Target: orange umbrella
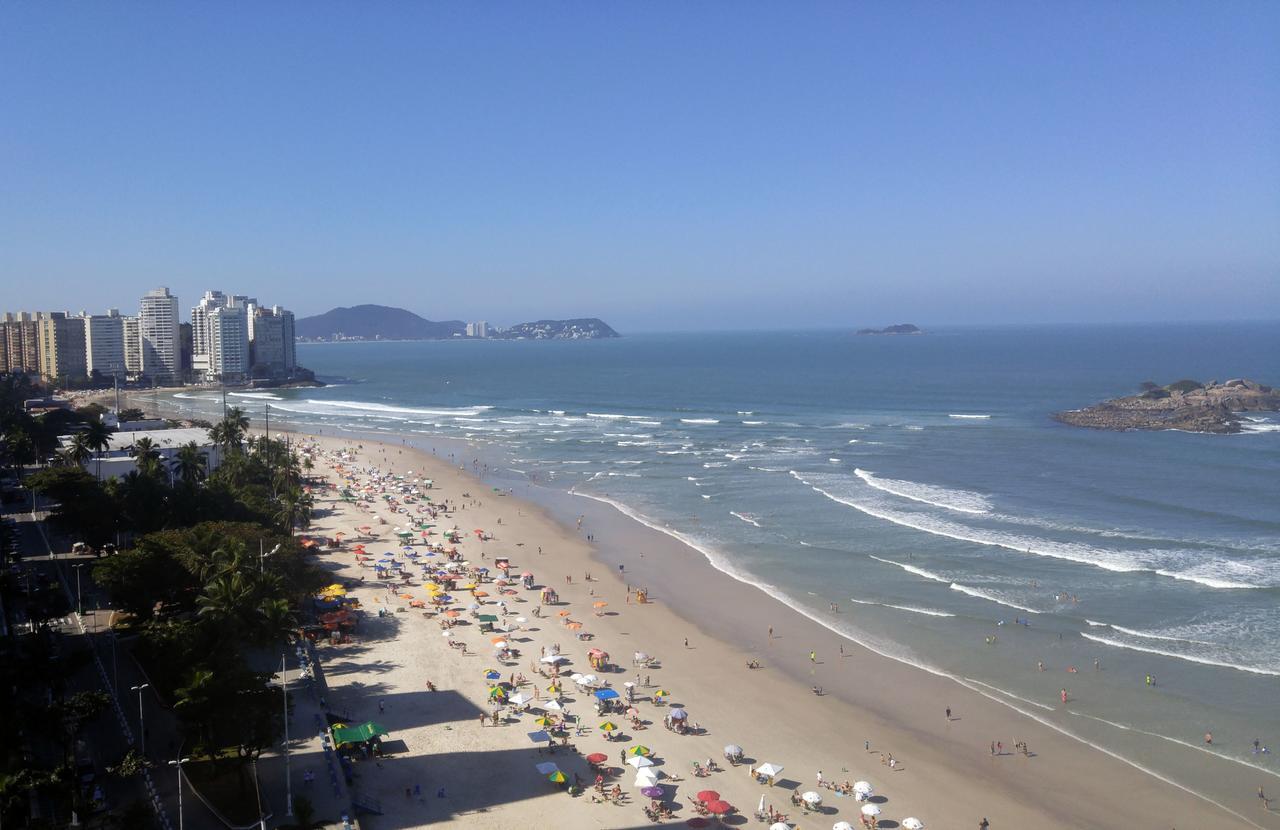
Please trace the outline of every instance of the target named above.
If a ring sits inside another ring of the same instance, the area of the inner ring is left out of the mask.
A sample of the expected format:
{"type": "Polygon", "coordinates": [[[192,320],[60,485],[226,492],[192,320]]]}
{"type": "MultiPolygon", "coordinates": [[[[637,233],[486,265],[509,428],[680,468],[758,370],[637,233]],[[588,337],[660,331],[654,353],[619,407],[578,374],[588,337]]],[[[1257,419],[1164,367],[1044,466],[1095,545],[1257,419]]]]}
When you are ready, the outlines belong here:
{"type": "Polygon", "coordinates": [[[598,601],[593,603],[593,607],[598,608],[602,608],[607,606],[609,604],[605,601],[598,601]]]}
{"type": "Polygon", "coordinates": [[[446,617],[452,618],[456,618],[461,615],[461,611],[455,609],[451,609],[444,612],[446,617]]]}
{"type": "Polygon", "coordinates": [[[474,597],[488,597],[489,595],[488,593],[482,590],[476,590],[472,592],[474,597]]]}
{"type": "Polygon", "coordinates": [[[562,617],[566,617],[570,615],[571,612],[568,610],[561,610],[558,615],[562,617]]]}
{"type": "Polygon", "coordinates": [[[413,595],[405,593],[405,594],[398,595],[403,599],[413,599],[413,595]]]}
{"type": "Polygon", "coordinates": [[[580,630],[583,626],[582,622],[571,621],[566,623],[566,627],[572,630],[580,630]]]}

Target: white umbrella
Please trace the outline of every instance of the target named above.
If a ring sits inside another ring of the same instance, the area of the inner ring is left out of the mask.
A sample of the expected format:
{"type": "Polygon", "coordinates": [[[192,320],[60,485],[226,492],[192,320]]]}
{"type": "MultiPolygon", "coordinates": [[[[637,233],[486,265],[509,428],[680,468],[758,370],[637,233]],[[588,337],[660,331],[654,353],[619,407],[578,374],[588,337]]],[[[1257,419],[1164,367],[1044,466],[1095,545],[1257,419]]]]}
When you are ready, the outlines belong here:
{"type": "Polygon", "coordinates": [[[923,822],[917,818],[913,817],[909,817],[902,820],[901,826],[907,830],[922,830],[925,826],[923,822]]]}
{"type": "Polygon", "coordinates": [[[637,769],[644,767],[648,767],[653,765],[653,762],[647,757],[637,755],[627,759],[626,763],[637,769]]]}
{"type": "Polygon", "coordinates": [[[873,792],[873,787],[868,781],[857,781],[853,786],[853,790],[858,793],[865,794],[869,794],[873,792]]]}
{"type": "Polygon", "coordinates": [[[649,777],[638,775],[632,785],[637,788],[643,788],[657,785],[657,779],[654,777],[649,777]]]}
{"type": "Polygon", "coordinates": [[[776,777],[783,770],[783,766],[770,763],[765,763],[755,768],[755,774],[762,775],[768,777],[776,777]]]}
{"type": "Polygon", "coordinates": [[[743,754],[743,749],[739,745],[733,744],[729,744],[724,747],[724,754],[734,756],[743,754]]]}
{"type": "Polygon", "coordinates": [[[833,825],[833,830],[854,830],[853,826],[849,822],[845,821],[841,821],[833,825]]]}
{"type": "Polygon", "coordinates": [[[626,681],[623,685],[627,688],[634,688],[636,684],[634,682],[630,681],[626,681]]]}
{"type": "Polygon", "coordinates": [[[559,770],[558,767],[554,762],[544,762],[536,765],[536,768],[539,773],[545,775],[549,775],[559,770]]]}
{"type": "Polygon", "coordinates": [[[548,655],[541,658],[541,662],[552,664],[567,660],[568,658],[562,655],[555,654],[551,655],[548,655]]]}
{"type": "Polygon", "coordinates": [[[522,706],[529,702],[530,698],[529,696],[523,693],[516,693],[508,699],[508,704],[515,706],[522,706]]]}
{"type": "Polygon", "coordinates": [[[569,677],[573,682],[578,683],[583,679],[583,675],[580,673],[574,673],[569,677]]]}
{"type": "Polygon", "coordinates": [[[769,830],[792,830],[791,826],[783,822],[777,822],[769,827],[769,830]]]}
{"type": "Polygon", "coordinates": [[[803,793],[801,797],[806,803],[813,805],[821,804],[822,798],[816,791],[808,791],[803,793]]]}
{"type": "Polygon", "coordinates": [[[861,810],[862,814],[871,817],[877,816],[882,812],[879,806],[875,804],[867,804],[862,806],[861,810]]]}
{"type": "Polygon", "coordinates": [[[635,777],[636,783],[643,781],[651,783],[656,783],[660,776],[660,772],[655,768],[649,767],[638,770],[635,777]]]}
{"type": "Polygon", "coordinates": [[[563,708],[556,700],[550,700],[541,706],[548,711],[561,711],[563,708]]]}

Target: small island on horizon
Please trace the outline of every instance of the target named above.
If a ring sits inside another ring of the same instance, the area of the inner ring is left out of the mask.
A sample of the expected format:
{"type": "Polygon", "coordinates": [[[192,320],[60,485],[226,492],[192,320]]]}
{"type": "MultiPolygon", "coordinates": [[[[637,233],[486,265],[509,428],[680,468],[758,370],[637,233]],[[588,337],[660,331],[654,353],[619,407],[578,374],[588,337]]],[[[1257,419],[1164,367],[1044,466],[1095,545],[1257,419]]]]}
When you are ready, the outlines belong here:
{"type": "Polygon", "coordinates": [[[871,328],[863,328],[856,331],[856,335],[915,335],[924,334],[923,330],[913,324],[896,324],[879,329],[871,328]]]}
{"type": "Polygon", "coordinates": [[[1064,424],[1094,429],[1119,431],[1138,430],[1174,430],[1218,434],[1234,434],[1244,431],[1239,412],[1280,411],[1280,393],[1270,387],[1248,379],[1234,379],[1223,382],[1210,381],[1206,384],[1186,378],[1163,387],[1149,381],[1142,384],[1140,394],[1107,400],[1081,409],[1055,413],[1054,418],[1064,424]]]}

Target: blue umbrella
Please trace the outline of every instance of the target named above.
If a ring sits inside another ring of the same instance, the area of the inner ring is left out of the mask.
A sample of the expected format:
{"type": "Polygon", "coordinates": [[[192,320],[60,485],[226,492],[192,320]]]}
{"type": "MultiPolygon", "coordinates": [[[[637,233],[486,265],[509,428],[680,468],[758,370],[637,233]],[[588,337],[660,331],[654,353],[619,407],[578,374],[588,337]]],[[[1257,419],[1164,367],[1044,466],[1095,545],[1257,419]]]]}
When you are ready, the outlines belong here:
{"type": "Polygon", "coordinates": [[[595,692],[595,696],[602,701],[618,698],[619,696],[615,690],[605,688],[607,689],[601,689],[595,692]]]}
{"type": "Polygon", "coordinates": [[[485,674],[485,679],[490,680],[496,680],[501,677],[500,673],[495,670],[491,670],[485,674]]]}

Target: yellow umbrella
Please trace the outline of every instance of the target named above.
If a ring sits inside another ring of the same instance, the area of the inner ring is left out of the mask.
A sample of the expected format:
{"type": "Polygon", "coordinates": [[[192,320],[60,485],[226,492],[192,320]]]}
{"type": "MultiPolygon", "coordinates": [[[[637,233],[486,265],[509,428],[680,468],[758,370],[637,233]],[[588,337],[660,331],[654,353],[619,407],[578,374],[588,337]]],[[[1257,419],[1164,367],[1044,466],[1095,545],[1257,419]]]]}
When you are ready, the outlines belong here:
{"type": "Polygon", "coordinates": [[[608,732],[615,731],[619,728],[616,724],[610,721],[607,721],[599,725],[599,729],[608,732]]]}
{"type": "Polygon", "coordinates": [[[664,697],[670,695],[669,691],[661,689],[653,693],[653,697],[664,697]]]}
{"type": "Polygon", "coordinates": [[[565,783],[566,778],[563,772],[558,770],[548,775],[548,780],[554,783],[565,783]]]}
{"type": "Polygon", "coordinates": [[[534,723],[538,725],[543,727],[547,727],[552,726],[554,722],[550,718],[543,716],[545,717],[540,717],[534,720],[534,723]]]}

